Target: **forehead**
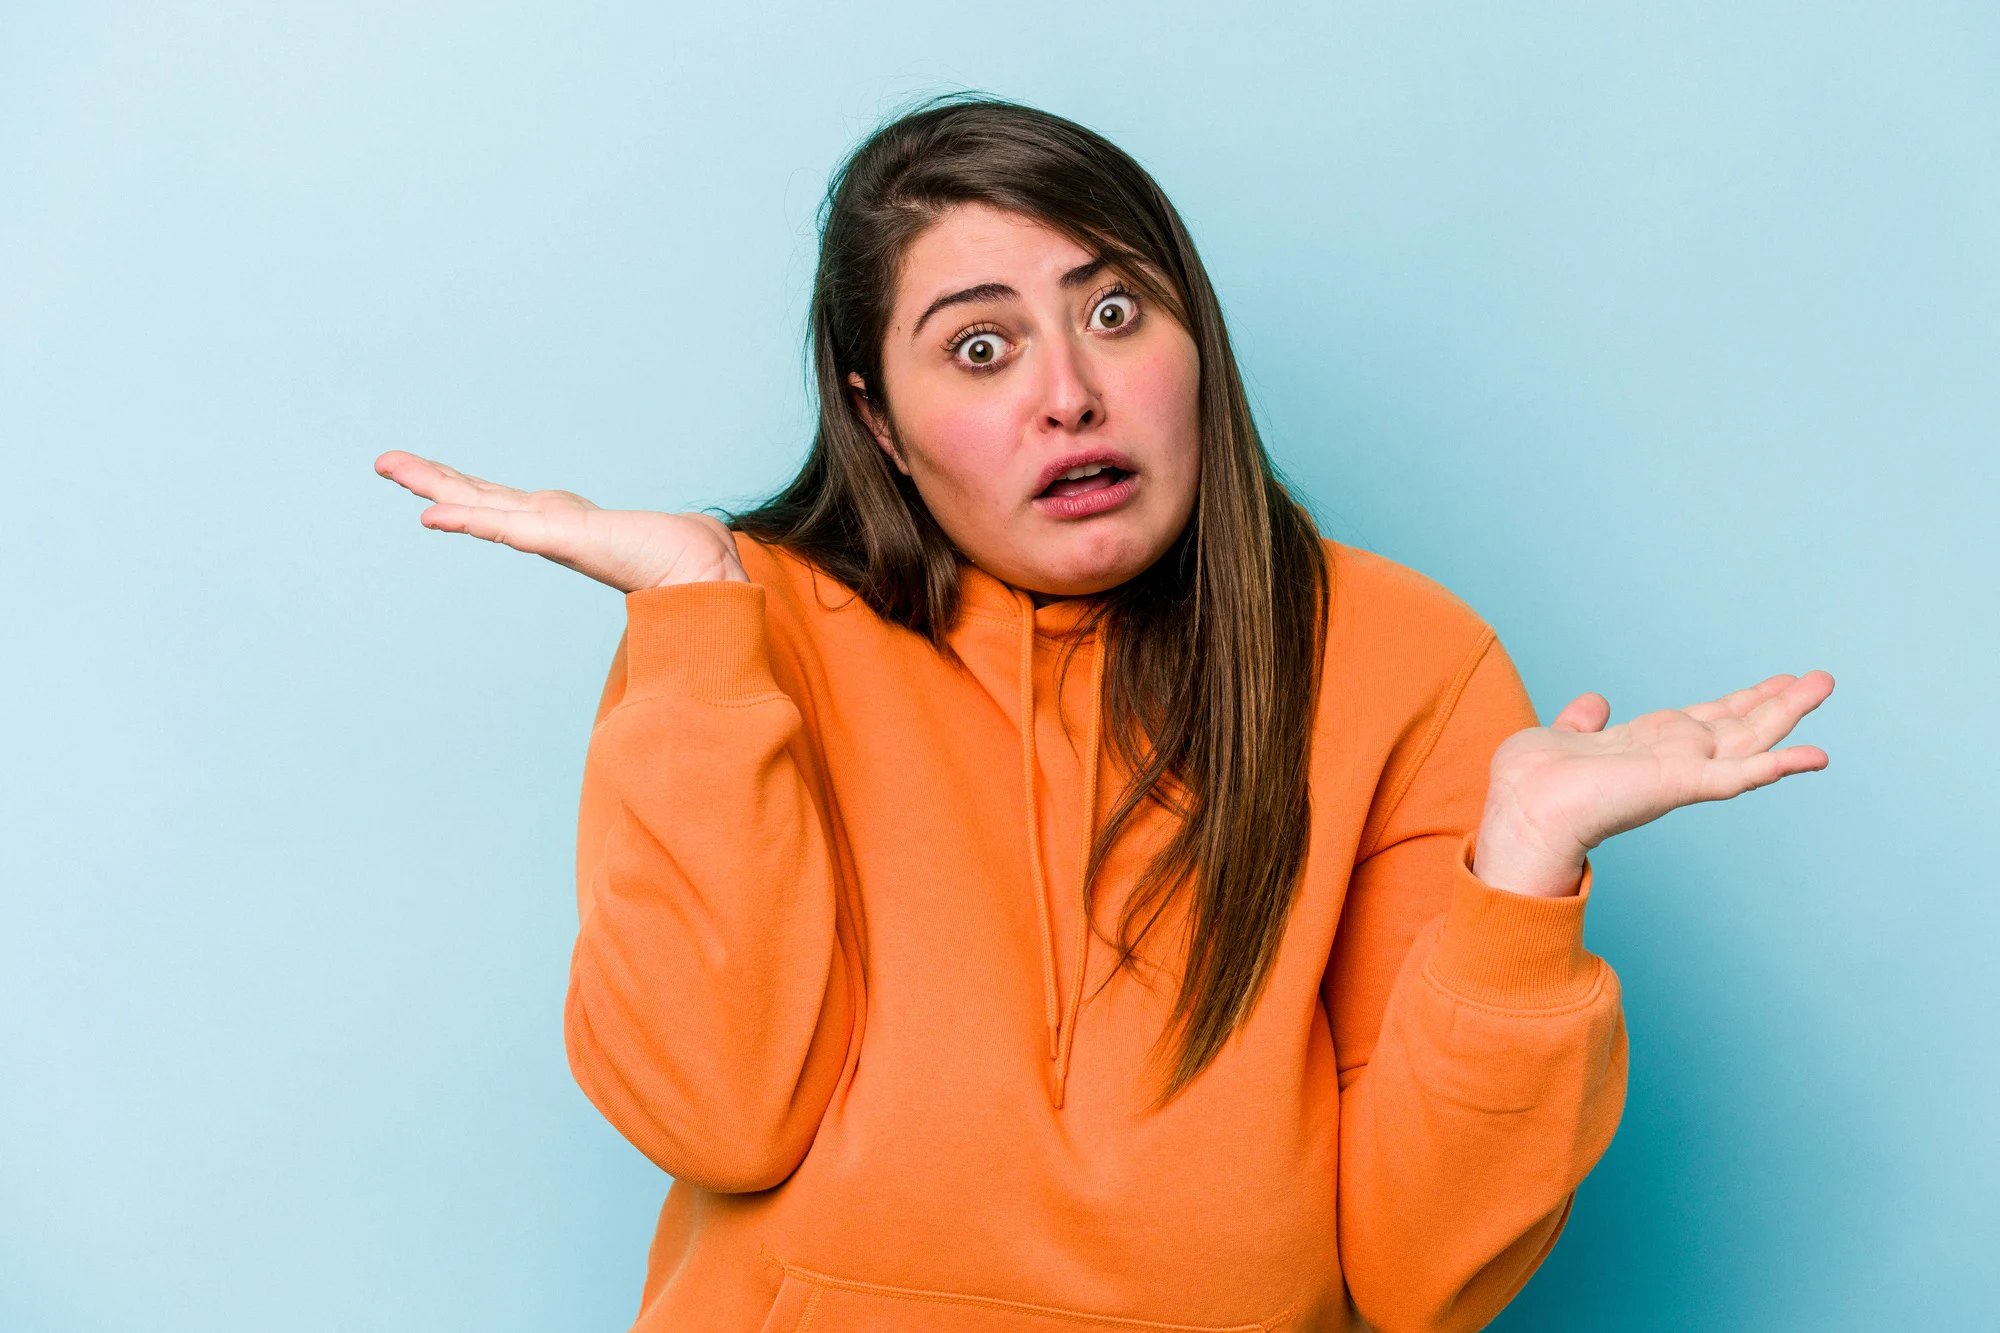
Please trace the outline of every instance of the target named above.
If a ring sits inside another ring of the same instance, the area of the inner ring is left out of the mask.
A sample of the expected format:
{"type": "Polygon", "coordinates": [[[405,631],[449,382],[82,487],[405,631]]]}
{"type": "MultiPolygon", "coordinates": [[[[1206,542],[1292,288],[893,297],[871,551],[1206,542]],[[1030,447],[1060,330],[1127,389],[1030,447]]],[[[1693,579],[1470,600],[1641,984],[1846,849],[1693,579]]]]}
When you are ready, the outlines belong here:
{"type": "Polygon", "coordinates": [[[1097,257],[1068,236],[1036,220],[979,203],[959,204],[946,211],[910,244],[903,261],[896,304],[898,322],[946,293],[990,282],[1005,284],[1025,293],[1031,286],[1056,285],[1062,275],[1097,257]]]}

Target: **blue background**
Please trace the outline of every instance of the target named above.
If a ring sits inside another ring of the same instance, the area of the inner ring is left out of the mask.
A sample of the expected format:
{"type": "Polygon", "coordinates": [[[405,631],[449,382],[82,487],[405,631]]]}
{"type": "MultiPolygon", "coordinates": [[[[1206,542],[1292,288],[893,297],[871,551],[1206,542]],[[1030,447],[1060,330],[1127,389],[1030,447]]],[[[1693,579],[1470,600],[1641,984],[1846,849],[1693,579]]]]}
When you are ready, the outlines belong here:
{"type": "Polygon", "coordinates": [[[1082,118],[1137,154],[1184,209],[1216,278],[1274,451],[1337,535],[1435,575],[1497,624],[1546,715],[1582,689],[1604,690],[1619,715],[1708,698],[1777,670],[1832,669],[1840,690],[1797,734],[1832,752],[1830,771],[1670,818],[1605,846],[1588,939],[1624,978],[1634,1061],[1626,1119],[1550,1261],[1495,1327],[1514,1331],[1992,1327],[1999,1162],[1993,822],[1996,414],[2000,393],[2000,18],[1974,3],[1013,5],[158,4],[13,4],[0,8],[0,617],[0,1326],[10,1330],[624,1329],[664,1183],[572,1086],[562,1051],[574,806],[590,715],[622,618],[616,594],[548,564],[418,528],[416,503],[370,473],[377,452],[402,446],[523,486],[562,486],[623,507],[743,502],[787,476],[806,440],[802,318],[824,177],[857,135],[916,94],[973,85],[1082,118]]]}

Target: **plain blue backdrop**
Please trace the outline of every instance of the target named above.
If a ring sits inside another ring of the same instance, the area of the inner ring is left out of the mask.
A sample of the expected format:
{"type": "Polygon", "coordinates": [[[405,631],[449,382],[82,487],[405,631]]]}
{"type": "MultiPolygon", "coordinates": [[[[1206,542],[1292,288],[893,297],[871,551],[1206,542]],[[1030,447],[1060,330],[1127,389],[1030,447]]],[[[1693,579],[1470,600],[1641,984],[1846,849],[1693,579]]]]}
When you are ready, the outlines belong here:
{"type": "Polygon", "coordinates": [[[549,564],[418,528],[416,503],[371,474],[377,452],[406,447],[499,479],[661,509],[745,501],[784,479],[803,452],[809,414],[800,359],[816,205],[831,166],[868,126],[920,93],[970,86],[1035,102],[1103,130],[1151,167],[1189,219],[1221,292],[1272,449],[1336,535],[1440,578],[1498,626],[1546,716],[1582,689],[1605,691],[1619,715],[1706,699],[1779,670],[1831,669],[1840,689],[1797,735],[1831,751],[1831,770],[1627,834],[1602,849],[1588,940],[1623,976],[1633,1050],[1629,1106],[1553,1257],[1495,1327],[1511,1331],[1994,1328],[2000,1022],[1993,859],[1996,425],[2000,400],[2000,18],[1969,4],[1008,4],[182,3],[0,6],[0,727],[0,1328],[11,1331],[622,1330],[632,1317],[663,1178],[596,1116],[567,1074],[559,1022],[574,922],[572,824],[588,723],[622,617],[617,595],[549,564]]]}

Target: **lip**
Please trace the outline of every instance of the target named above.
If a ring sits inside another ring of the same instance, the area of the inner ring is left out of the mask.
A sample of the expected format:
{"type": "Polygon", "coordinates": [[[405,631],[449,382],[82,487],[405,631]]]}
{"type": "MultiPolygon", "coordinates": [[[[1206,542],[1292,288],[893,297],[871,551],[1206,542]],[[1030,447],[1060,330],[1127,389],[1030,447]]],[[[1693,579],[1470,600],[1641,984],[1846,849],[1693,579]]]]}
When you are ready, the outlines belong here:
{"type": "Polygon", "coordinates": [[[1037,496],[1032,502],[1036,508],[1048,516],[1060,519],[1082,518],[1115,509],[1127,503],[1136,493],[1139,486],[1139,475],[1128,471],[1123,478],[1113,485],[1077,495],[1061,497],[1037,496]]]}
{"type": "Polygon", "coordinates": [[[1062,519],[1082,518],[1121,507],[1137,493],[1140,476],[1127,456],[1112,450],[1094,450],[1069,455],[1053,460],[1043,468],[1037,479],[1031,503],[1046,516],[1062,519]],[[1065,473],[1076,467],[1101,465],[1120,469],[1125,475],[1113,485],[1076,495],[1058,497],[1046,496],[1041,493],[1065,473]]]}
{"type": "Polygon", "coordinates": [[[1127,456],[1115,451],[1101,449],[1067,455],[1052,460],[1043,467],[1033,484],[1030,499],[1038,499],[1046,489],[1065,473],[1075,468],[1094,465],[1110,466],[1133,475],[1137,470],[1127,456]]]}

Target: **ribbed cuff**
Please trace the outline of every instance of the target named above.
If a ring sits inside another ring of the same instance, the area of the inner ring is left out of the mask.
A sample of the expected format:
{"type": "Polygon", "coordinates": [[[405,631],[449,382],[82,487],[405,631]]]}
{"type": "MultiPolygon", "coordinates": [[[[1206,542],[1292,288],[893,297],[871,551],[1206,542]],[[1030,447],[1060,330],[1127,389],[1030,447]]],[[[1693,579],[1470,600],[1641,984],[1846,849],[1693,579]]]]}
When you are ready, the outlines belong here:
{"type": "Polygon", "coordinates": [[[1538,897],[1499,889],[1477,878],[1472,871],[1477,832],[1465,835],[1453,870],[1455,881],[1442,932],[1429,961],[1429,970],[1444,987],[1467,999],[1503,1008],[1539,1009],[1560,1007],[1584,998],[1597,983],[1602,960],[1583,949],[1584,913],[1592,883],[1592,869],[1586,856],[1578,893],[1563,898],[1538,897]]]}
{"type": "Polygon", "coordinates": [[[731,580],[682,583],[627,593],[627,700],[671,693],[711,702],[739,702],[780,692],[771,672],[765,617],[765,588],[759,584],[731,580]]]}

